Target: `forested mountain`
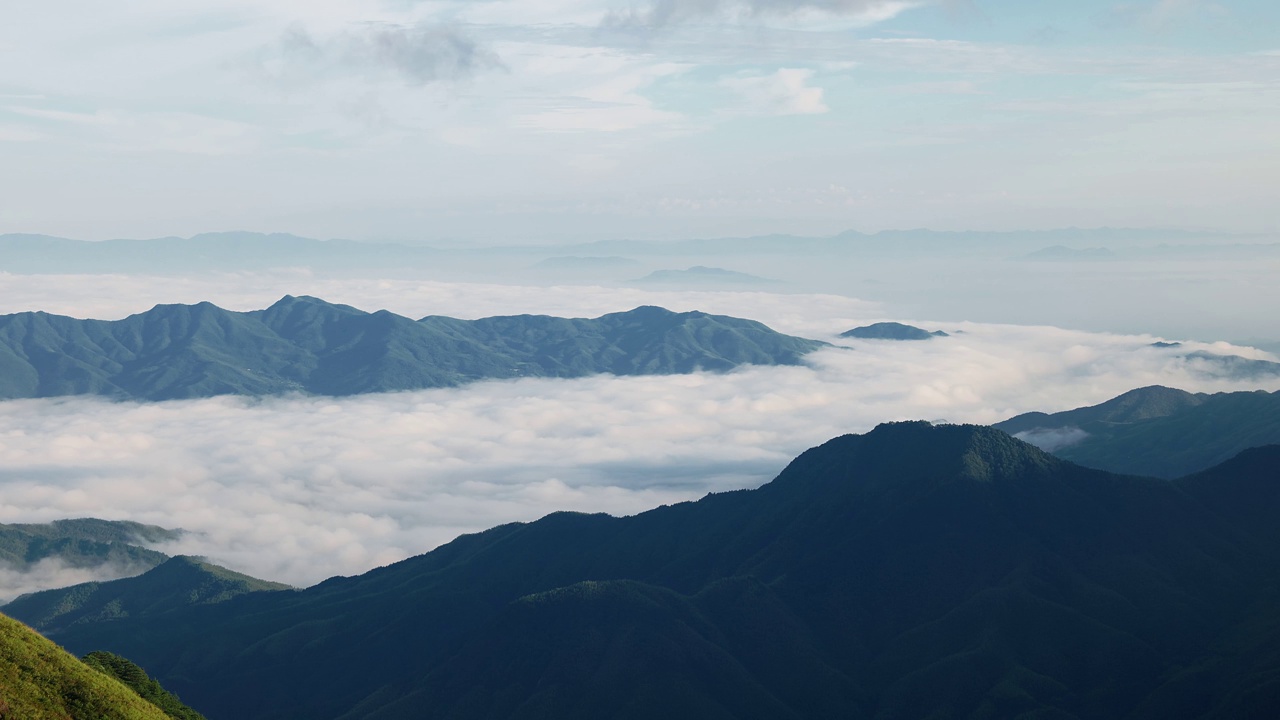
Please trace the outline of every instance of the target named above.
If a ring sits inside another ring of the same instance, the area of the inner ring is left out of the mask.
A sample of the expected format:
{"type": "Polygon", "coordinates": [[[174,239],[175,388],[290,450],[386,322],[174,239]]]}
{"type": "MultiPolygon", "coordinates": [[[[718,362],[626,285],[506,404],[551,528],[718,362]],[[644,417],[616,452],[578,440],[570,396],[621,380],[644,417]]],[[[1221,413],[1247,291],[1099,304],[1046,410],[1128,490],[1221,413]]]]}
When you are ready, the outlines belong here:
{"type": "Polygon", "coordinates": [[[1280,443],[1280,392],[1191,393],[1161,386],[1152,386],[1131,391],[1098,405],[1052,414],[1026,413],[994,426],[1042,447],[1058,456],[1085,466],[1117,472],[1172,478],[1206,469],[1230,458],[1247,448],[1280,443]]]}
{"type": "Polygon", "coordinates": [[[138,576],[109,581],[84,583],[68,587],[27,594],[3,606],[3,611],[43,632],[57,631],[74,625],[128,617],[142,618],[193,605],[220,603],[250,592],[284,590],[290,586],[249,577],[194,557],[177,556],[138,576]]]}
{"type": "Polygon", "coordinates": [[[912,718],[931,717],[1158,718],[1272,718],[1280,700],[1280,536],[1273,519],[1280,510],[1280,447],[1255,448],[1210,471],[1174,482],[1110,474],[1067,463],[992,428],[900,423],[838,438],[801,455],[772,482],[756,490],[723,493],[625,518],[566,513],[468,535],[426,554],[353,578],[335,578],[301,592],[247,594],[221,603],[71,626],[50,635],[76,651],[109,650],[132,658],[211,718],[912,718]]]}
{"type": "Polygon", "coordinates": [[[130,522],[83,518],[54,521],[46,524],[0,524],[0,565],[21,571],[42,560],[56,559],[71,567],[94,567],[107,564],[145,569],[162,563],[168,556],[144,546],[178,538],[180,531],[130,522]]]}
{"type": "Polygon", "coordinates": [[[80,320],[33,311],[0,317],[0,399],[92,394],[118,398],[157,400],[233,394],[261,395],[296,392],[336,395],[454,386],[479,380],[530,377],[579,377],[599,373],[626,375],[687,373],[699,370],[723,371],[745,364],[795,364],[825,343],[779,334],[758,322],[697,312],[677,313],[650,306],[588,320],[529,315],[487,318],[471,321],[432,316],[416,321],[385,311],[370,313],[308,297],[285,297],[265,310],[233,313],[210,304],[162,305],[119,321],[80,320]]]}

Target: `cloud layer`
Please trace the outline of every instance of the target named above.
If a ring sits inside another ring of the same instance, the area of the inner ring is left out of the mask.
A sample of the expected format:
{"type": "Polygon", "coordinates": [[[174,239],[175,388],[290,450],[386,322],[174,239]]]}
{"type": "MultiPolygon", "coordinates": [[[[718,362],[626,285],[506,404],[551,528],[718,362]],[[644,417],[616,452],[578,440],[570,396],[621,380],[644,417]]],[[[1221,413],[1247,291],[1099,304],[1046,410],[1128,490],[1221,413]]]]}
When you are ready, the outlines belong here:
{"type": "MultiPolygon", "coordinates": [[[[905,419],[993,422],[1027,410],[1056,411],[1101,401],[1134,387],[1157,383],[1199,391],[1253,388],[1258,384],[1207,379],[1174,352],[1149,347],[1150,337],[1093,334],[1045,327],[922,323],[929,328],[961,333],[923,343],[860,342],[815,354],[809,367],[747,368],[730,374],[480,383],[467,388],[345,398],[226,398],[153,404],[115,403],[84,399],[0,403],[0,522],[41,522],[63,517],[94,516],[182,527],[194,533],[166,551],[200,554],[250,574],[304,586],[334,574],[352,574],[425,551],[460,534],[564,509],[626,513],[767,481],[796,454],[837,434],[864,431],[883,421],[905,419]]],[[[760,317],[785,330],[833,341],[837,332],[874,317],[858,301],[818,296],[688,292],[686,302],[706,309],[760,317]]],[[[629,302],[587,289],[495,288],[490,307],[513,303],[587,316],[629,302]]],[[[430,301],[436,310],[457,310],[482,296],[464,286],[425,286],[418,297],[391,286],[380,291],[406,305],[430,301]]],[[[469,316],[498,309],[477,305],[469,316]]]]}

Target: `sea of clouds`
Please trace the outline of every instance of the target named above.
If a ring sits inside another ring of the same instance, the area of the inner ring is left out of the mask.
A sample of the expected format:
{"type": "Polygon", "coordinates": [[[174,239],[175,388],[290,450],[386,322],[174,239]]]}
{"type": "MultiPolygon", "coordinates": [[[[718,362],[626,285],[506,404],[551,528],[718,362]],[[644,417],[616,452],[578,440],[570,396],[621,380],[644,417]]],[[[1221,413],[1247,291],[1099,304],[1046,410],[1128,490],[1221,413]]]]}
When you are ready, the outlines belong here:
{"type": "MultiPolygon", "coordinates": [[[[463,533],[563,510],[624,514],[766,482],[802,450],[844,433],[863,432],[884,421],[914,419],[991,423],[1029,410],[1056,411],[1096,403],[1136,387],[1159,384],[1197,391],[1280,388],[1280,377],[1261,383],[1216,378],[1204,363],[1181,355],[1195,349],[1274,360],[1258,350],[1195,343],[1176,350],[1149,347],[1155,337],[1093,333],[1048,327],[915,321],[924,328],[950,331],[953,336],[921,342],[839,341],[838,332],[882,318],[878,305],[840,296],[725,292],[652,292],[589,287],[539,288],[474,284],[322,279],[301,274],[165,278],[114,276],[1,276],[0,313],[39,308],[80,317],[117,318],[161,302],[211,301],[235,311],[265,307],[285,293],[308,294],[370,310],[384,308],[416,318],[430,313],[468,317],[525,312],[587,317],[647,304],[756,318],[779,330],[843,345],[813,354],[805,367],[747,367],[725,374],[495,381],[458,388],[347,397],[218,398],[157,403],[113,402],[88,397],[0,402],[0,522],[40,522],[71,517],[123,519],[189,530],[184,540],[159,548],[170,553],[198,554],[244,573],[304,586],[336,574],[353,574],[424,552],[463,533]]],[[[37,577],[0,573],[0,596],[94,578],[48,566],[37,577]]]]}

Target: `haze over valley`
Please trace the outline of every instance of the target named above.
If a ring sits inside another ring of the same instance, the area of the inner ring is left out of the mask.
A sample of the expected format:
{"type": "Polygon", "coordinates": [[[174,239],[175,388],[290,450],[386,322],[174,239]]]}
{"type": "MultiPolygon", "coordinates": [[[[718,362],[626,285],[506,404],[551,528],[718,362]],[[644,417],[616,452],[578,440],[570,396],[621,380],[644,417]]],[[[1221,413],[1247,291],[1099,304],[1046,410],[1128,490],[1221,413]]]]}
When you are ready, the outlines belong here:
{"type": "Polygon", "coordinates": [[[8,6],[0,27],[0,720],[649,720],[975,720],[1274,720],[1280,713],[1280,340],[1280,5],[1272,0],[392,0],[144,0],[123,4],[57,0],[8,6]]]}

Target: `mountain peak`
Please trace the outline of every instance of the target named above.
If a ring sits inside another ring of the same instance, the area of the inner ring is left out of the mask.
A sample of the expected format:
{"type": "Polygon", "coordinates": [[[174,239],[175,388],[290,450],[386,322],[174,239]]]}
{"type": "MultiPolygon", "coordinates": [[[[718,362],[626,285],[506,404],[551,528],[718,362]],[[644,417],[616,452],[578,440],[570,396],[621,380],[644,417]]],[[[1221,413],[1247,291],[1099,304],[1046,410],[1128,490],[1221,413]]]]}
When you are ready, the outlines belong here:
{"type": "Polygon", "coordinates": [[[863,435],[845,435],[803,453],[772,484],[780,488],[803,487],[828,497],[851,493],[856,497],[913,495],[948,485],[1005,485],[1036,480],[1050,474],[1065,463],[1033,446],[991,427],[971,425],[932,424],[925,421],[883,423],[863,435]]]}
{"type": "Polygon", "coordinates": [[[880,322],[869,325],[855,328],[841,333],[839,337],[846,338],[906,341],[927,340],[936,337],[946,337],[950,335],[943,331],[935,331],[931,332],[918,327],[896,322],[880,322]]]}
{"type": "Polygon", "coordinates": [[[924,462],[939,461],[951,466],[965,479],[987,482],[1027,477],[1029,473],[1037,474],[1061,461],[1029,444],[988,426],[970,425],[933,424],[923,421],[882,423],[866,435],[868,440],[883,445],[887,450],[904,453],[908,458],[917,457],[924,462]]]}

